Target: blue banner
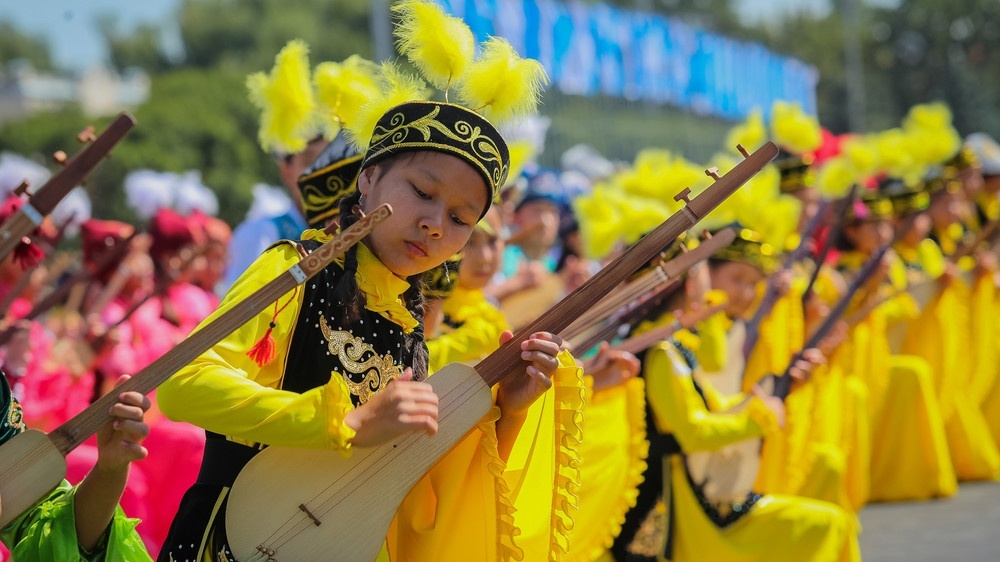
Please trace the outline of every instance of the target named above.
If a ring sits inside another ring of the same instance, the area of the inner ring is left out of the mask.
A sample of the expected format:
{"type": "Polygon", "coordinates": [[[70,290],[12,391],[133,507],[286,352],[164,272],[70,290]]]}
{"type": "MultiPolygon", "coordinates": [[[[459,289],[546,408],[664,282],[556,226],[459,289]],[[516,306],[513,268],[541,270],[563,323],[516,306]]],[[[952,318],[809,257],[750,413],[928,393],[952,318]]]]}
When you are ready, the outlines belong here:
{"type": "Polygon", "coordinates": [[[816,114],[815,91],[819,76],[815,68],[799,60],[778,55],[758,44],[741,42],[693,27],[676,19],[656,14],[624,10],[603,4],[549,0],[437,0],[446,10],[466,21],[480,42],[492,35],[504,37],[524,56],[538,59],[544,66],[553,84],[565,93],[587,96],[603,94],[627,99],[667,103],[701,114],[711,114],[735,120],[745,118],[751,110],[760,106],[766,114],[775,100],[798,102],[807,113],[816,114]]]}

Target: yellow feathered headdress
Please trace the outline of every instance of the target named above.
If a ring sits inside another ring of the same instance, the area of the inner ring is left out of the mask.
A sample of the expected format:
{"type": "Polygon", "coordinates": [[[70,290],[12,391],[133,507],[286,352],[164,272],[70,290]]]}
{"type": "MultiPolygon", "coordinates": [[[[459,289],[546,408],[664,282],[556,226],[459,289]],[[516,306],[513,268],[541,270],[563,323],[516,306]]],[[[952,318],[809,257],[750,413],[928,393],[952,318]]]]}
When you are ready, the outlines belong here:
{"type": "Polygon", "coordinates": [[[445,99],[485,116],[497,127],[535,112],[547,78],[541,64],[534,60],[521,58],[507,41],[498,37],[492,37],[481,45],[479,55],[475,57],[475,43],[472,32],[464,22],[444,12],[441,7],[428,0],[407,0],[394,5],[392,10],[400,19],[395,31],[398,48],[421,74],[422,78],[410,75],[391,64],[384,64],[380,94],[360,111],[364,117],[348,125],[349,135],[361,151],[367,148],[378,119],[390,109],[406,101],[427,99],[428,92],[418,85],[425,81],[443,90],[445,99]]]}
{"type": "Polygon", "coordinates": [[[312,87],[307,45],[300,40],[292,40],[276,56],[274,68],[267,74],[259,72],[247,77],[247,86],[251,102],[261,110],[261,119],[258,135],[261,146],[266,150],[281,153],[296,153],[302,151],[310,139],[316,136],[322,128],[312,87]]]}
{"type": "Polygon", "coordinates": [[[795,154],[803,154],[815,151],[820,145],[822,141],[821,129],[817,117],[806,114],[798,103],[790,103],[783,101],[776,101],[773,105],[771,111],[771,124],[772,136],[776,144],[788,151],[795,154]]]}

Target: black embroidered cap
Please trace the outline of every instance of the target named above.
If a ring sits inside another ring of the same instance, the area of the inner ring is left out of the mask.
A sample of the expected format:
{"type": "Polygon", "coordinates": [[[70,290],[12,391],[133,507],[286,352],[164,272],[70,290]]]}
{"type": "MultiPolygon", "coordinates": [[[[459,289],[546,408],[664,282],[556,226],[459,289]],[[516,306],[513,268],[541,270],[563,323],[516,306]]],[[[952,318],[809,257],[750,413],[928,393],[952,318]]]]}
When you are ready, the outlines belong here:
{"type": "Polygon", "coordinates": [[[755,267],[766,274],[773,273],[779,267],[778,252],[771,244],[763,241],[760,232],[743,227],[737,223],[728,225],[723,228],[735,228],[737,235],[732,243],[713,254],[709,261],[733,261],[745,263],[755,267]]]}
{"type": "Polygon", "coordinates": [[[417,151],[435,151],[456,156],[471,165],[484,179],[487,189],[487,203],[480,216],[484,215],[506,181],[510,160],[507,144],[499,132],[485,117],[465,107],[444,102],[426,101],[411,101],[396,106],[386,112],[377,122],[361,167],[366,168],[394,155],[417,151]]]}
{"type": "Polygon", "coordinates": [[[308,223],[314,227],[322,227],[325,221],[338,215],[341,200],[356,190],[358,177],[362,168],[363,156],[346,137],[342,130],[326,147],[297,181],[303,206],[308,223]]]}

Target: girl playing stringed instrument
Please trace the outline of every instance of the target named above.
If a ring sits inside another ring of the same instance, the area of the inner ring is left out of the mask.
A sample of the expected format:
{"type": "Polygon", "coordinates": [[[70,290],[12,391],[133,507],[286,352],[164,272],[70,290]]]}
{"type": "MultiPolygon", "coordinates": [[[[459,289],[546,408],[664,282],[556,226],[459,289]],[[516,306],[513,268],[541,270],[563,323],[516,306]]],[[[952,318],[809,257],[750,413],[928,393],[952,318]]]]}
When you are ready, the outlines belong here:
{"type": "MultiPolygon", "coordinates": [[[[422,299],[418,277],[461,250],[504,182],[510,162],[506,144],[494,125],[470,107],[491,109],[494,117],[532,109],[542,75],[538,65],[518,59],[506,43],[495,39],[485,45],[481,61],[471,62],[471,31],[470,38],[466,74],[450,68],[439,84],[461,83],[465,105],[414,100],[414,80],[389,66],[382,77],[391,87],[350,130],[364,151],[357,191],[341,200],[340,228],[351,226],[362,213],[390,203],[394,214],[341,261],[326,268],[299,291],[290,292],[180,372],[158,390],[161,408],[169,417],[203,426],[210,432],[199,480],[185,497],[159,560],[233,560],[226,536],[225,514],[228,491],[242,467],[265,445],[343,450],[376,445],[410,432],[437,432],[438,398],[427,383],[427,349],[423,340],[422,299]],[[511,76],[496,76],[499,67],[516,69],[511,76]],[[485,98],[480,95],[485,81],[494,89],[485,98]],[[515,86],[518,92],[502,91],[503,84],[515,86]]],[[[384,553],[396,560],[460,559],[487,560],[518,556],[503,470],[529,406],[551,385],[551,376],[577,369],[555,335],[539,332],[522,345],[524,364],[510,366],[515,375],[496,387],[494,409],[417,486],[398,511],[384,553]]],[[[265,281],[299,261],[303,250],[315,249],[328,235],[309,229],[298,243],[281,242],[264,253],[233,286],[219,308],[226,311],[265,281]]],[[[414,2],[399,6],[406,27],[435,6],[414,2]]],[[[456,25],[447,15],[431,16],[445,19],[427,27],[440,37],[440,25],[456,25]]],[[[372,489],[373,510],[377,507],[379,490],[372,489]]]]}

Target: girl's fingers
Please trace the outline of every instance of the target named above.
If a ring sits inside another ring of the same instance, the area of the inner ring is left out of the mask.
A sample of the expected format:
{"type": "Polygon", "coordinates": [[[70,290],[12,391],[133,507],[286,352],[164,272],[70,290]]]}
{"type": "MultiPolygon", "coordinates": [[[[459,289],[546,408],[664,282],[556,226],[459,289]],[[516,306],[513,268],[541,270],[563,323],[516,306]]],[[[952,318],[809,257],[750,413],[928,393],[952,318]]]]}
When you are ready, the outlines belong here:
{"type": "Polygon", "coordinates": [[[144,413],[144,410],[138,406],[131,406],[120,403],[116,403],[111,408],[109,412],[112,416],[121,420],[129,420],[142,421],[144,413]]]}
{"type": "Polygon", "coordinates": [[[545,389],[550,389],[553,383],[550,378],[543,373],[538,369],[532,365],[529,365],[525,371],[527,375],[545,389]]]}
{"type": "Polygon", "coordinates": [[[544,372],[549,373],[557,369],[559,364],[557,358],[535,351],[530,352],[522,352],[521,358],[526,361],[530,362],[534,366],[544,372]]]}
{"type": "Polygon", "coordinates": [[[438,432],[438,425],[436,419],[423,415],[415,415],[403,414],[398,419],[407,429],[416,430],[424,430],[428,435],[432,436],[438,432]]]}
{"type": "Polygon", "coordinates": [[[150,429],[148,425],[144,423],[127,420],[119,420],[115,422],[115,429],[121,433],[124,440],[137,443],[142,441],[149,435],[150,429]]]}
{"type": "Polygon", "coordinates": [[[151,402],[148,397],[138,392],[125,392],[118,395],[119,402],[131,406],[136,406],[142,408],[143,411],[148,410],[151,406],[151,402]]]}
{"type": "Polygon", "coordinates": [[[437,420],[438,412],[437,404],[419,403],[414,402],[401,405],[400,412],[404,415],[412,415],[410,416],[421,415],[428,416],[437,420]]]}

